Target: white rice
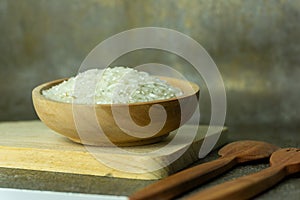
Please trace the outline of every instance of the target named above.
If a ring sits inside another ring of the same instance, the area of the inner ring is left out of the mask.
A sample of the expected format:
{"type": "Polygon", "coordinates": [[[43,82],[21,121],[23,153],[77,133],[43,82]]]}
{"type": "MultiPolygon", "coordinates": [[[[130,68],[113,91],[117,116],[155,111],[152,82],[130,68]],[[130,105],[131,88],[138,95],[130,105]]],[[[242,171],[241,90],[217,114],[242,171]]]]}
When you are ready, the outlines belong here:
{"type": "Polygon", "coordinates": [[[47,98],[61,102],[83,104],[104,104],[125,103],[146,102],[156,100],[160,100],[172,98],[183,94],[181,90],[170,85],[165,81],[158,78],[159,77],[152,76],[145,72],[141,72],[131,68],[121,67],[115,67],[113,68],[108,68],[104,70],[94,69],[79,73],[76,77],[72,77],[65,81],[47,90],[43,90],[42,94],[47,98]]]}

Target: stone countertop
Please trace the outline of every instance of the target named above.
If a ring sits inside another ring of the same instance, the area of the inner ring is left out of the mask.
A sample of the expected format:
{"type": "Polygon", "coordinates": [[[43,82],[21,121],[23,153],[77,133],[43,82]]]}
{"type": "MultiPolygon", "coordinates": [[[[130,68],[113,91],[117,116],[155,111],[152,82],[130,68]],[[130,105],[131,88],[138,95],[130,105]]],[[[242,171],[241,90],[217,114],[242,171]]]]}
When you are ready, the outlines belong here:
{"type": "MultiPolygon", "coordinates": [[[[79,175],[63,173],[47,172],[28,170],[0,168],[0,187],[5,188],[15,188],[39,190],[57,191],[83,193],[97,194],[128,195],[139,189],[140,189],[156,181],[153,180],[149,181],[104,177],[85,175],[79,175]]],[[[299,129],[250,126],[248,127],[231,127],[229,134],[229,141],[233,141],[247,139],[266,141],[282,147],[295,147],[300,148],[300,142],[299,129]]],[[[256,199],[283,199],[298,200],[300,196],[300,176],[297,174],[286,179],[271,189],[256,197],[256,199]]],[[[267,167],[268,167],[268,159],[264,163],[259,164],[255,163],[239,166],[219,177],[200,187],[185,195],[189,195],[194,192],[199,191],[205,188],[248,174],[256,172],[267,167]]],[[[213,151],[204,159],[194,164],[198,164],[212,160],[217,158],[217,152],[213,151]]],[[[184,196],[179,198],[184,200],[184,196]]]]}

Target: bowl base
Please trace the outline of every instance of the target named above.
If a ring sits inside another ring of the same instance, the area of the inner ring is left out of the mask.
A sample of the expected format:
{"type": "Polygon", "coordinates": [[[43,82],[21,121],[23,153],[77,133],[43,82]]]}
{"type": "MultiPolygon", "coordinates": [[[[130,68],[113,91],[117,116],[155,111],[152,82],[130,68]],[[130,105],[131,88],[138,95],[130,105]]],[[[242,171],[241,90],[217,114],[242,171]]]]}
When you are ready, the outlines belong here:
{"type": "Polygon", "coordinates": [[[119,146],[120,147],[127,147],[138,146],[151,144],[159,142],[166,138],[170,134],[166,134],[164,135],[147,139],[143,139],[139,141],[130,142],[114,143],[113,144],[105,142],[101,143],[97,142],[98,143],[93,143],[85,141],[82,141],[78,139],[68,137],[68,139],[72,141],[73,142],[84,145],[94,146],[105,147],[119,146]]]}

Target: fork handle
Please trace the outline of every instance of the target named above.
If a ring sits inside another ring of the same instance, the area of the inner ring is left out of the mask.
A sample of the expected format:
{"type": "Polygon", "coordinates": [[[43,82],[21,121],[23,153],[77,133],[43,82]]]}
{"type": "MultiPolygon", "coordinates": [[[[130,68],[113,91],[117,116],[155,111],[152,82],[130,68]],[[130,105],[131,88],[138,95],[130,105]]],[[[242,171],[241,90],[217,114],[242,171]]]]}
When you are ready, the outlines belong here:
{"type": "Polygon", "coordinates": [[[224,157],[216,160],[195,166],[182,171],[161,180],[155,183],[150,185],[139,191],[135,193],[128,198],[131,200],[148,200],[165,199],[163,200],[171,199],[189,190],[194,188],[207,181],[217,176],[230,169],[238,163],[234,157],[224,157]]]}
{"type": "Polygon", "coordinates": [[[228,199],[235,200],[248,199],[252,197],[273,186],[284,178],[287,174],[287,172],[283,166],[274,166],[265,169],[256,173],[239,178],[213,187],[197,193],[185,199],[188,200],[199,200],[197,199],[206,200],[215,200],[228,199]]]}

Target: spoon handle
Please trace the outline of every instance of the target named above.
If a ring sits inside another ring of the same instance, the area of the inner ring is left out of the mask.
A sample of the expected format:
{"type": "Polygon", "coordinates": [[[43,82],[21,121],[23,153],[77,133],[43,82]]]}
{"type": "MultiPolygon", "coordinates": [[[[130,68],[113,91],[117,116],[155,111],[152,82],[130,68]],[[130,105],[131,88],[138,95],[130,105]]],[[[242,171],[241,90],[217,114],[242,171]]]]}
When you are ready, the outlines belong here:
{"type": "Polygon", "coordinates": [[[280,166],[273,166],[275,167],[270,167],[259,172],[229,181],[197,193],[185,199],[188,200],[199,200],[197,199],[205,200],[209,199],[210,200],[228,199],[235,200],[248,199],[252,197],[273,186],[285,177],[287,173],[284,167],[280,166]]]}
{"type": "Polygon", "coordinates": [[[224,157],[213,161],[202,164],[196,166],[182,171],[168,177],[148,186],[141,190],[135,193],[128,198],[131,200],[145,200],[166,199],[171,199],[213,178],[232,168],[237,163],[234,157],[230,157],[226,158],[224,157]]]}

